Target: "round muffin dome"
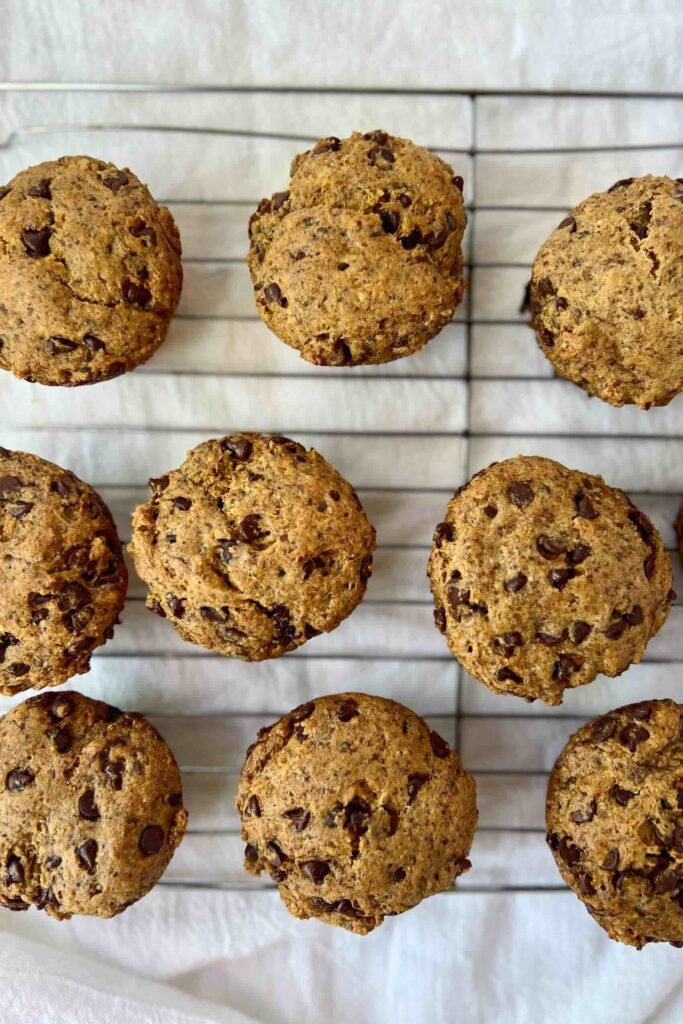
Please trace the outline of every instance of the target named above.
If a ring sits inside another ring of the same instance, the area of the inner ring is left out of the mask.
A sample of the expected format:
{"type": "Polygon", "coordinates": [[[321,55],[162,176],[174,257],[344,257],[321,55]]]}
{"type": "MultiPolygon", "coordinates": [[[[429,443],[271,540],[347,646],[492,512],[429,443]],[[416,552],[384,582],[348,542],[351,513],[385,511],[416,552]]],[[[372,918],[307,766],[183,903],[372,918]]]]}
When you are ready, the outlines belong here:
{"type": "Polygon", "coordinates": [[[268,326],[310,362],[326,365],[349,365],[387,362],[417,352],[449,322],[465,291],[461,245],[466,222],[462,197],[462,178],[454,177],[452,168],[426,149],[380,130],[343,139],[325,138],[293,161],[289,189],[261,202],[250,223],[251,246],[248,259],[259,313],[268,326]]]}
{"type": "Polygon", "coordinates": [[[121,547],[110,512],[97,493],[72,473],[34,455],[0,449],[0,559],[2,563],[2,591],[0,595],[0,693],[12,694],[28,689],[59,685],[75,675],[88,672],[92,651],[111,637],[124,603],[128,578],[121,547]]]}
{"type": "Polygon", "coordinates": [[[149,586],[147,607],[170,620],[183,639],[249,662],[276,657],[299,646],[320,633],[334,629],[356,607],[365,592],[371,569],[376,536],[351,485],[318,454],[285,437],[274,435],[240,434],[205,443],[192,450],[181,467],[151,482],[152,498],[135,510],[130,550],[138,573],[149,586]]]}
{"type": "Polygon", "coordinates": [[[651,700],[619,708],[585,725],[570,739],[557,761],[549,782],[546,813],[549,844],[561,875],[598,923],[613,938],[640,949],[649,942],[668,942],[683,946],[683,776],[681,758],[682,707],[670,700],[651,700]]]}
{"type": "Polygon", "coordinates": [[[22,378],[44,384],[73,386],[105,380],[123,373],[146,361],[163,341],[180,296],[182,277],[180,236],[169,210],[156,204],[146,187],[129,171],[82,155],[44,163],[21,172],[0,190],[0,367],[22,378]]]}
{"type": "Polygon", "coordinates": [[[532,323],[540,346],[559,374],[613,405],[635,404],[644,408],[666,404],[683,389],[683,325],[681,313],[681,263],[683,259],[683,179],[649,176],[620,180],[606,192],[593,194],[571,211],[541,248],[534,262],[531,285],[532,323]]]}
{"type": "Polygon", "coordinates": [[[358,693],[345,693],[305,703],[260,732],[256,744],[249,750],[238,787],[237,802],[246,847],[245,869],[256,876],[265,870],[277,884],[282,900],[295,918],[313,917],[364,935],[382,924],[385,916],[403,913],[425,898],[450,887],[456,877],[471,867],[467,859],[477,822],[475,781],[463,771],[458,755],[412,711],[395,702],[358,693]]]}
{"type": "Polygon", "coordinates": [[[493,690],[559,705],[565,689],[589,683],[600,673],[615,677],[641,658],[647,644],[666,619],[673,597],[671,564],[658,533],[645,515],[636,509],[622,491],[607,486],[601,478],[572,470],[546,458],[518,456],[485,469],[457,492],[449,504],[445,520],[437,526],[428,569],[435,603],[435,621],[454,655],[471,675],[493,690]]]}
{"type": "Polygon", "coordinates": [[[161,877],[184,833],[188,816],[183,808],[180,773],[171,751],[152,725],[139,714],[129,713],[70,691],[30,698],[0,719],[0,861],[6,870],[0,875],[0,906],[19,912],[34,906],[61,920],[79,914],[110,918],[145,895],[161,877]]]}

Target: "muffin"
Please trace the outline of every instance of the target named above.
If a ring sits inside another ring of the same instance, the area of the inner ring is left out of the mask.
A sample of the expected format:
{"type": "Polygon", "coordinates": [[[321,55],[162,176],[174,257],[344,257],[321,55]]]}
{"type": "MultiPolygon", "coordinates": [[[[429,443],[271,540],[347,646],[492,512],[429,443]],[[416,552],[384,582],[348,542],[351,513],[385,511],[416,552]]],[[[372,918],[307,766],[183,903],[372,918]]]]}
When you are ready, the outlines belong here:
{"type": "Polygon", "coordinates": [[[613,405],[635,404],[645,409],[669,403],[683,388],[683,338],[680,265],[683,257],[683,179],[649,176],[620,180],[606,192],[593,194],[572,210],[542,246],[534,262],[531,285],[532,322],[539,345],[559,374],[580,385],[585,391],[613,405]]]}
{"type": "Polygon", "coordinates": [[[152,494],[148,504],[137,507],[133,519],[133,537],[129,549],[138,573],[148,586],[147,607],[170,620],[182,638],[211,650],[252,662],[277,657],[304,644],[308,639],[335,628],[361,601],[371,572],[375,533],[350,485],[318,453],[282,436],[244,433],[210,441],[192,450],[180,468],[150,482],[152,494]]]}
{"type": "Polygon", "coordinates": [[[494,691],[560,704],[565,689],[589,683],[600,673],[614,677],[642,658],[647,644],[666,619],[673,599],[671,563],[656,529],[621,491],[607,486],[601,478],[569,469],[546,458],[519,456],[483,470],[453,496],[444,521],[436,526],[428,570],[435,603],[435,623],[447,640],[450,650],[470,674],[494,691]]]}
{"type": "Polygon", "coordinates": [[[615,710],[582,727],[567,743],[555,766],[549,782],[546,813],[549,844],[562,877],[610,937],[638,949],[651,942],[669,942],[677,946],[683,945],[683,788],[681,727],[683,723],[683,707],[669,700],[649,700],[615,710]]]}
{"type": "Polygon", "coordinates": [[[261,201],[250,222],[250,249],[248,259],[259,314],[271,330],[309,362],[325,365],[381,364],[417,352],[449,322],[465,291],[461,245],[466,222],[462,196],[463,181],[448,164],[424,148],[379,130],[363,134],[356,132],[346,139],[325,138],[293,161],[288,189],[261,201]]]}
{"type": "Polygon", "coordinates": [[[128,713],[71,691],[29,698],[0,719],[0,860],[5,870],[0,877],[0,906],[17,912],[33,905],[60,920],[80,913],[109,919],[145,895],[161,877],[184,833],[188,816],[183,808],[180,774],[172,753],[154,728],[140,714],[128,713]]]}
{"type": "Polygon", "coordinates": [[[48,385],[76,386],[105,380],[119,375],[146,361],[163,341],[180,296],[182,280],[180,236],[169,210],[156,204],[146,187],[128,170],[85,156],[62,157],[22,171],[0,190],[0,366],[19,377],[48,385]]]}
{"type": "Polygon", "coordinates": [[[3,585],[0,594],[0,692],[6,694],[58,685],[75,675],[88,671],[93,650],[111,638],[124,602],[128,578],[120,544],[110,512],[97,493],[70,472],[31,454],[0,449],[0,557],[3,567],[3,585]]]}
{"type": "Polygon", "coordinates": [[[246,871],[258,876],[265,870],[277,885],[286,908],[298,919],[315,918],[363,935],[382,924],[385,916],[406,912],[427,897],[450,887],[457,876],[470,868],[468,856],[477,822],[475,781],[464,772],[457,753],[415,713],[393,701],[357,693],[345,693],[303,704],[271,726],[260,730],[257,742],[249,749],[238,787],[237,806],[242,822],[246,871]]]}

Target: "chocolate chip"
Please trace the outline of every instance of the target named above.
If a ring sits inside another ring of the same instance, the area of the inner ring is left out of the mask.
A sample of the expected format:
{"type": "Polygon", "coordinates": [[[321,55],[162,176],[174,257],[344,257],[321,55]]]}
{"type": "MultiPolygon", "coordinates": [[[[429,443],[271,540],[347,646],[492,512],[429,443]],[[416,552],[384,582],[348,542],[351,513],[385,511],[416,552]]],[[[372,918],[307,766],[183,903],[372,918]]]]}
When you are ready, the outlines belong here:
{"type": "Polygon", "coordinates": [[[292,822],[297,832],[304,831],[310,822],[311,813],[300,807],[298,807],[284,812],[283,816],[292,822]]]}
{"type": "Polygon", "coordinates": [[[30,905],[26,903],[19,897],[0,896],[0,904],[6,909],[13,911],[24,911],[28,910],[30,905]]]}
{"type": "Polygon", "coordinates": [[[258,798],[254,795],[252,795],[247,802],[244,813],[246,817],[261,817],[261,807],[258,798]]]}
{"type": "Polygon", "coordinates": [[[587,544],[579,543],[567,552],[566,557],[567,562],[572,565],[577,565],[582,563],[591,553],[591,549],[587,544]]]}
{"type": "Polygon", "coordinates": [[[283,296],[280,287],[274,282],[267,285],[264,290],[264,296],[267,303],[275,303],[282,308],[286,308],[288,304],[287,299],[283,296]]]}
{"type": "Polygon", "coordinates": [[[452,180],[455,187],[462,193],[464,186],[464,180],[462,176],[455,175],[452,180]]]}
{"type": "Polygon", "coordinates": [[[202,606],[199,610],[202,617],[207,620],[216,623],[223,623],[224,621],[223,615],[215,609],[207,606],[202,606]]]}
{"type": "Polygon", "coordinates": [[[616,730],[617,722],[612,716],[602,716],[593,723],[591,730],[591,739],[596,743],[603,742],[612,737],[616,730]]]}
{"type": "Polygon", "coordinates": [[[637,509],[632,509],[628,514],[628,519],[635,527],[644,543],[649,546],[653,546],[653,529],[652,525],[647,517],[637,509]]]}
{"type": "Polygon", "coordinates": [[[164,842],[164,831],[159,825],[149,825],[144,828],[139,837],[138,844],[141,853],[145,856],[150,856],[156,854],[162,849],[164,842]]]}
{"type": "Polygon", "coordinates": [[[570,679],[571,675],[581,667],[571,655],[561,654],[555,662],[553,667],[552,678],[561,682],[566,682],[570,679]]]}
{"type": "Polygon", "coordinates": [[[94,839],[90,839],[75,849],[76,855],[81,866],[89,873],[93,874],[95,870],[98,851],[98,844],[94,839]]]}
{"type": "Polygon", "coordinates": [[[536,285],[536,290],[541,297],[548,297],[556,294],[556,289],[551,280],[548,277],[539,279],[536,285]]]}
{"type": "Polygon", "coordinates": [[[71,733],[67,727],[60,727],[58,728],[46,730],[45,736],[51,740],[55,748],[58,753],[65,753],[69,751],[72,741],[71,733]]]}
{"type": "Polygon", "coordinates": [[[484,512],[486,516],[490,519],[492,519],[496,517],[498,513],[498,509],[494,506],[488,505],[484,507],[484,512]]]}
{"type": "Polygon", "coordinates": [[[288,191],[279,193],[275,193],[272,198],[272,209],[275,211],[279,210],[290,197],[290,192],[288,191]]]}
{"type": "Polygon", "coordinates": [[[581,893],[586,896],[594,895],[596,890],[593,884],[591,876],[587,874],[579,874],[577,877],[578,886],[581,893]]]}
{"type": "Polygon", "coordinates": [[[133,225],[129,227],[129,233],[134,237],[138,239],[143,238],[148,238],[152,246],[155,245],[157,240],[156,230],[141,220],[137,220],[133,225]]]}
{"type": "Polygon", "coordinates": [[[166,597],[167,602],[172,614],[177,618],[183,618],[185,611],[185,599],[181,598],[169,593],[166,597]]]}
{"type": "Polygon", "coordinates": [[[535,635],[538,641],[549,646],[555,646],[561,644],[566,637],[566,630],[560,635],[556,635],[541,631],[537,631],[535,635]]]}
{"type": "Polygon", "coordinates": [[[91,820],[96,820],[100,818],[100,813],[95,800],[95,795],[93,789],[88,789],[80,796],[78,804],[79,812],[82,817],[91,820]]]}
{"type": "Polygon", "coordinates": [[[123,171],[117,170],[115,174],[103,179],[103,185],[113,192],[118,192],[121,188],[129,183],[129,178],[123,171]]]}
{"type": "Polygon", "coordinates": [[[537,550],[546,560],[552,560],[564,554],[565,548],[546,535],[544,534],[538,536],[536,543],[537,550]]]}
{"type": "Polygon", "coordinates": [[[0,478],[0,492],[2,493],[20,491],[23,485],[18,477],[9,475],[7,475],[0,478]]]}
{"type": "Polygon", "coordinates": [[[178,510],[183,511],[188,511],[192,506],[192,502],[189,498],[182,496],[177,496],[172,499],[173,504],[178,510]]]}
{"type": "Polygon", "coordinates": [[[558,843],[557,850],[562,860],[570,867],[582,858],[582,852],[580,848],[572,843],[567,837],[563,837],[558,843]]]}
{"type": "Polygon", "coordinates": [[[36,905],[38,910],[43,910],[48,906],[55,908],[59,906],[59,903],[55,894],[51,887],[40,887],[37,894],[38,900],[36,905]]]}
{"type": "Polygon", "coordinates": [[[50,186],[50,179],[45,178],[40,180],[37,184],[30,187],[27,194],[32,197],[37,198],[41,198],[49,200],[52,198],[50,186]]]}
{"type": "Polygon", "coordinates": [[[249,863],[253,864],[257,862],[259,857],[259,853],[257,847],[251,844],[246,844],[245,849],[245,860],[249,863]]]}
{"type": "Polygon", "coordinates": [[[120,791],[123,787],[123,775],[125,768],[125,762],[121,759],[117,759],[110,761],[107,759],[103,766],[103,771],[106,780],[110,788],[116,791],[120,791]]]}
{"type": "Polygon", "coordinates": [[[646,579],[651,579],[654,571],[656,558],[655,553],[651,552],[646,558],[643,563],[643,568],[646,579]]]}
{"type": "Polygon", "coordinates": [[[575,218],[572,216],[568,216],[562,220],[558,226],[558,228],[570,227],[571,233],[575,232],[577,227],[575,218]]]}
{"type": "Polygon", "coordinates": [[[644,727],[633,723],[624,727],[619,734],[619,741],[628,748],[631,753],[634,753],[639,745],[650,737],[650,733],[644,727]]]}
{"type": "Polygon", "coordinates": [[[356,701],[351,698],[347,698],[340,703],[337,707],[337,717],[341,722],[346,723],[354,718],[359,716],[358,706],[356,701]]]}
{"type": "Polygon", "coordinates": [[[447,522],[442,522],[436,525],[433,537],[433,542],[439,550],[444,542],[452,542],[455,537],[455,528],[453,523],[447,522]]]}
{"type": "Polygon", "coordinates": [[[60,866],[62,862],[62,858],[57,855],[50,855],[46,857],[44,862],[45,866],[48,870],[54,870],[60,866]]]}
{"type": "Polygon", "coordinates": [[[576,510],[579,517],[591,520],[597,518],[598,514],[595,510],[593,505],[588,496],[584,492],[580,492],[575,495],[574,501],[576,510]]]}
{"type": "Polygon", "coordinates": [[[596,800],[592,800],[587,809],[583,810],[577,810],[570,813],[571,820],[578,824],[590,822],[594,818],[597,808],[596,800]]]}
{"type": "Polygon", "coordinates": [[[0,201],[1,201],[12,191],[11,188],[7,187],[0,187],[0,201]]]}
{"type": "Polygon", "coordinates": [[[569,634],[571,639],[574,644],[579,645],[588,637],[592,630],[592,627],[587,623],[580,620],[576,620],[571,624],[569,634]]]}
{"type": "Polygon", "coordinates": [[[247,438],[237,437],[239,438],[226,437],[221,443],[222,450],[229,452],[237,461],[247,461],[251,456],[253,449],[253,443],[247,438]]]}
{"type": "Polygon", "coordinates": [[[152,298],[151,292],[144,286],[125,278],[122,287],[122,293],[126,302],[141,307],[146,307],[152,298]]]}
{"type": "Polygon", "coordinates": [[[520,482],[512,485],[508,488],[507,493],[508,498],[513,505],[520,509],[524,509],[534,500],[534,493],[531,487],[526,483],[520,482]]]}
{"type": "Polygon", "coordinates": [[[345,814],[344,827],[348,829],[356,839],[366,833],[368,826],[368,821],[371,815],[371,810],[368,804],[360,798],[348,802],[344,808],[345,814]]]}
{"type": "Polygon", "coordinates": [[[403,248],[409,251],[413,249],[422,242],[422,235],[419,229],[415,228],[408,234],[400,238],[400,242],[403,248]]]}
{"type": "Polygon", "coordinates": [[[383,229],[386,233],[393,234],[399,229],[400,217],[398,213],[394,211],[383,211],[380,215],[380,217],[383,229]]]}
{"type": "Polygon", "coordinates": [[[34,506],[33,503],[27,502],[19,502],[9,507],[8,511],[15,519],[19,519],[23,518],[30,513],[34,506]]]}
{"type": "Polygon", "coordinates": [[[7,790],[11,792],[21,792],[28,786],[34,782],[35,775],[28,769],[13,769],[7,774],[5,786],[7,790]]]}
{"type": "Polygon", "coordinates": [[[516,593],[523,589],[527,582],[527,576],[520,572],[505,582],[504,585],[505,590],[510,593],[516,593]]]}
{"type": "Polygon", "coordinates": [[[658,894],[667,894],[673,892],[679,887],[681,880],[675,871],[665,870],[657,874],[654,883],[655,892],[658,894]]]}
{"type": "Polygon", "coordinates": [[[291,718],[294,722],[300,722],[309,718],[315,710],[315,704],[312,702],[307,702],[300,705],[289,713],[291,718]]]}
{"type": "Polygon", "coordinates": [[[620,858],[619,852],[616,848],[612,848],[607,854],[602,866],[606,871],[614,871],[618,866],[620,858]]]}
{"type": "Polygon", "coordinates": [[[567,299],[563,297],[558,297],[555,302],[555,306],[558,311],[563,311],[567,309],[569,304],[567,299]]]}
{"type": "Polygon", "coordinates": [[[631,178],[621,179],[614,183],[611,187],[607,189],[607,192],[610,193],[618,189],[623,188],[630,186],[633,182],[635,178],[631,178]]]}
{"type": "Polygon", "coordinates": [[[415,773],[408,776],[407,788],[408,800],[408,804],[412,804],[423,786],[429,781],[430,777],[429,774],[415,773]]]}
{"type": "Polygon", "coordinates": [[[432,730],[430,733],[430,742],[435,756],[439,758],[446,758],[450,751],[450,746],[436,731],[432,730]]]}
{"type": "Polygon", "coordinates": [[[636,794],[615,784],[610,788],[609,793],[612,798],[621,806],[626,806],[630,800],[634,798],[636,794]]]}
{"type": "Polygon", "coordinates": [[[22,231],[21,236],[23,244],[27,254],[32,258],[40,258],[49,255],[50,251],[50,240],[52,232],[51,228],[32,229],[27,228],[22,231]]]}
{"type": "Polygon", "coordinates": [[[156,493],[159,493],[165,491],[169,485],[170,480],[168,475],[165,474],[158,478],[150,478],[148,482],[150,489],[156,493]]]}
{"type": "Polygon", "coordinates": [[[338,151],[341,147],[341,140],[336,137],[328,137],[316,143],[311,155],[314,157],[325,153],[338,151]]]}
{"type": "Polygon", "coordinates": [[[374,130],[363,134],[363,139],[370,140],[375,142],[380,146],[384,146],[388,140],[388,136],[386,132],[382,130],[374,130]]]}
{"type": "Polygon", "coordinates": [[[299,866],[302,873],[306,878],[315,884],[319,885],[323,882],[325,878],[330,872],[330,867],[327,862],[319,860],[310,860],[299,863],[299,866]]]}
{"type": "Polygon", "coordinates": [[[577,572],[573,569],[560,569],[554,568],[549,572],[548,577],[550,583],[552,587],[559,590],[563,590],[566,585],[569,581],[577,576],[577,572]]]}
{"type": "Polygon", "coordinates": [[[523,314],[531,309],[531,280],[526,282],[521,303],[519,307],[519,313],[523,314]]]}
{"type": "Polygon", "coordinates": [[[30,665],[25,663],[17,662],[7,666],[6,672],[10,675],[16,678],[24,676],[30,672],[30,665]]]}
{"type": "Polygon", "coordinates": [[[262,529],[260,525],[261,520],[261,516],[257,514],[250,514],[243,518],[237,528],[237,532],[241,540],[249,544],[259,541],[269,535],[269,531],[262,529]]]}
{"type": "Polygon", "coordinates": [[[444,635],[446,631],[447,622],[445,609],[442,607],[434,609],[433,615],[435,624],[438,630],[444,635]]]}
{"type": "Polygon", "coordinates": [[[25,874],[23,866],[20,859],[16,855],[10,854],[7,859],[6,867],[7,871],[5,879],[5,884],[22,884],[25,880],[25,874]]]}
{"type": "Polygon", "coordinates": [[[508,680],[517,683],[522,683],[523,681],[522,677],[508,666],[504,666],[503,668],[499,669],[496,676],[499,681],[503,682],[508,680]]]}

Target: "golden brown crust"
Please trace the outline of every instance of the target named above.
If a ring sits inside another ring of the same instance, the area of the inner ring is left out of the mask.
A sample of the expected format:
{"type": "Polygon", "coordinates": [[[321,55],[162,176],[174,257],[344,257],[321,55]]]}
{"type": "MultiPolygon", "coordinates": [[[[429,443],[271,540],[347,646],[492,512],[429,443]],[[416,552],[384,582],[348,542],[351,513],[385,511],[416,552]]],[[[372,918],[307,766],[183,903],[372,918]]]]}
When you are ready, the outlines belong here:
{"type": "Polygon", "coordinates": [[[444,522],[437,526],[428,569],[435,602],[435,619],[451,650],[468,672],[493,690],[559,705],[565,689],[591,682],[600,673],[615,677],[641,658],[647,644],[666,619],[673,598],[671,564],[658,533],[645,515],[637,510],[622,491],[607,486],[601,478],[568,469],[546,458],[520,456],[494,465],[476,475],[450,502],[444,522]]]}
{"type": "Polygon", "coordinates": [[[328,365],[383,363],[418,351],[449,322],[464,293],[461,242],[466,223],[461,191],[462,181],[445,162],[412,142],[378,131],[343,139],[325,139],[293,161],[289,190],[262,201],[250,222],[251,245],[248,259],[260,315],[272,330],[310,362],[328,365]]]}
{"type": "Polygon", "coordinates": [[[683,255],[683,179],[648,176],[616,182],[607,192],[594,194],[579,204],[544,243],[534,262],[531,286],[532,321],[539,345],[560,374],[613,405],[636,404],[644,408],[666,404],[683,389],[683,308],[680,283],[680,266],[683,255]]]}
{"type": "Polygon", "coordinates": [[[159,879],[184,835],[188,815],[183,808],[180,774],[173,755],[159,734],[140,714],[128,713],[70,691],[29,698],[0,720],[0,906],[23,911],[33,904],[59,920],[78,913],[107,918],[119,913],[146,894],[159,879]]]}
{"type": "Polygon", "coordinates": [[[549,844],[562,877],[583,902],[594,918],[614,939],[639,948],[650,942],[683,943],[683,743],[681,737],[682,707],[669,700],[650,700],[620,708],[585,725],[570,739],[560,756],[549,781],[546,813],[549,844]]]}
{"type": "Polygon", "coordinates": [[[0,596],[0,693],[13,694],[28,689],[59,685],[74,675],[88,672],[91,652],[112,637],[114,626],[123,607],[128,579],[121,547],[110,512],[97,493],[70,472],[28,453],[0,450],[0,559],[4,568],[0,596]]]}
{"type": "Polygon", "coordinates": [[[251,661],[276,657],[303,644],[317,633],[334,629],[355,608],[365,592],[371,569],[376,535],[350,485],[319,454],[283,437],[244,433],[208,442],[192,450],[181,467],[152,482],[151,501],[135,510],[130,551],[139,574],[149,586],[147,607],[169,618],[182,638],[223,654],[251,661]]]}
{"type": "Polygon", "coordinates": [[[432,894],[449,888],[457,876],[470,868],[468,856],[477,821],[475,781],[463,771],[458,754],[415,713],[393,701],[357,693],[343,693],[304,704],[259,733],[258,741],[248,752],[238,788],[237,805],[242,822],[246,870],[257,875],[265,870],[273,879],[288,910],[298,919],[313,917],[364,935],[381,924],[385,916],[404,912],[432,894]]]}
{"type": "Polygon", "coordinates": [[[84,156],[65,157],[24,170],[0,190],[0,366],[25,379],[51,385],[71,386],[106,380],[145,362],[162,342],[179,299],[182,282],[180,237],[169,210],[156,204],[146,187],[128,170],[84,156]]]}

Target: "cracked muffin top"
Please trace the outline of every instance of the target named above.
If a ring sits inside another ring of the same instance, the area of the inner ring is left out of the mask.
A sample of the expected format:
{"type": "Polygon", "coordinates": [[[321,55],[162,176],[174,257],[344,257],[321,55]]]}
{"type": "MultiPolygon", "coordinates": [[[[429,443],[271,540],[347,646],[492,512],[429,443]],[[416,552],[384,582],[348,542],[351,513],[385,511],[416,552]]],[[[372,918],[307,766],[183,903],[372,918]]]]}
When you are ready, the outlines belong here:
{"type": "Polygon", "coordinates": [[[111,638],[124,602],[128,578],[121,547],[110,512],[96,492],[72,473],[34,455],[0,449],[0,563],[2,567],[2,589],[0,593],[0,693],[12,694],[31,688],[55,687],[75,675],[88,672],[92,651],[111,638]]]}
{"type": "Polygon", "coordinates": [[[276,657],[337,626],[355,608],[365,592],[371,569],[376,536],[351,485],[318,454],[285,437],[244,433],[206,442],[191,451],[180,468],[150,482],[153,497],[135,510],[130,550],[137,572],[149,587],[147,607],[170,620],[182,638],[223,654],[250,661],[276,657]]]}
{"type": "Polygon", "coordinates": [[[542,246],[534,262],[530,292],[532,321],[539,345],[560,375],[580,385],[583,389],[613,405],[635,404],[643,408],[669,403],[683,388],[683,291],[681,271],[683,256],[683,179],[649,176],[620,180],[606,192],[594,194],[574,208],[542,246]]]}
{"type": "Polygon", "coordinates": [[[445,161],[413,143],[380,130],[363,134],[356,132],[346,139],[326,138],[293,160],[288,190],[261,201],[250,222],[251,247],[248,258],[259,314],[272,331],[310,362],[325,365],[384,363],[417,352],[449,322],[465,291],[461,245],[466,222],[462,196],[463,181],[445,161]]]}
{"type": "Polygon", "coordinates": [[[683,708],[670,700],[650,700],[616,709],[584,726],[571,738],[560,755],[549,780],[546,811],[547,840],[562,876],[597,922],[614,939],[640,949],[649,942],[668,942],[680,947],[683,941],[683,708]]]}
{"type": "Polygon", "coordinates": [[[384,917],[409,910],[425,898],[450,887],[455,878],[470,868],[468,856],[477,822],[476,785],[446,741],[413,712],[395,701],[358,693],[345,693],[302,704],[270,727],[260,729],[258,741],[248,751],[238,787],[237,806],[242,822],[246,870],[257,875],[265,870],[276,883],[287,909],[298,919],[313,917],[363,935],[382,924],[384,917]]]}
{"type": "Polygon", "coordinates": [[[131,172],[83,155],[47,162],[21,172],[0,190],[0,366],[27,380],[49,385],[75,386],[110,379],[148,360],[163,340],[180,296],[182,281],[180,236],[169,210],[156,204],[146,187],[131,172]]]}
{"type": "Polygon", "coordinates": [[[622,491],[607,486],[601,478],[569,469],[546,458],[520,456],[485,468],[455,494],[448,507],[445,521],[436,526],[428,570],[435,603],[435,623],[447,640],[450,649],[467,671],[494,691],[560,704],[565,689],[589,683],[600,673],[614,677],[642,657],[648,642],[666,620],[673,599],[671,563],[658,532],[622,491]]]}
{"type": "Polygon", "coordinates": [[[0,719],[0,861],[4,870],[0,876],[0,907],[23,912],[33,905],[60,920],[79,913],[110,919],[144,896],[160,878],[183,836],[188,818],[183,806],[180,772],[171,751],[153,726],[138,713],[129,713],[71,691],[29,698],[0,719]]]}

